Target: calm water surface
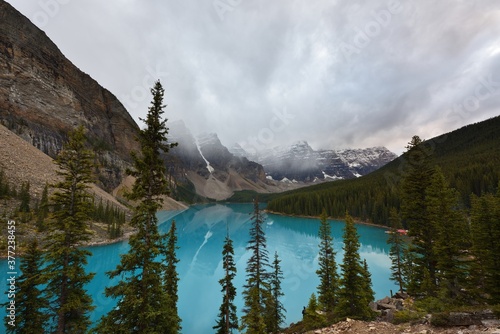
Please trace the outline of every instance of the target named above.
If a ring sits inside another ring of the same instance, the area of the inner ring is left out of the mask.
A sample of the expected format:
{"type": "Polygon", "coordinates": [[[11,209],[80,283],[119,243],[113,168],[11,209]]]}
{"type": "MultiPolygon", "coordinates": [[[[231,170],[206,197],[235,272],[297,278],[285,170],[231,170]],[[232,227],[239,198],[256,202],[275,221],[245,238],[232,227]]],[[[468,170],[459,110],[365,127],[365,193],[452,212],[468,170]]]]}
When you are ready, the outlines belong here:
{"type": "MultiPolygon", "coordinates": [[[[218,280],[223,277],[221,254],[223,243],[228,229],[233,242],[238,273],[234,283],[237,288],[238,295],[236,299],[239,315],[243,304],[241,293],[245,278],[245,269],[250,253],[245,249],[249,238],[250,219],[253,206],[249,204],[211,205],[195,205],[184,211],[159,212],[161,232],[168,232],[172,219],[176,220],[178,231],[178,249],[179,297],[178,307],[184,334],[203,334],[213,332],[212,327],[215,323],[222,297],[218,280]]],[[[283,302],[287,311],[286,316],[287,324],[301,320],[301,308],[306,305],[311,294],[316,291],[319,281],[315,273],[318,267],[318,233],[319,223],[318,219],[294,218],[268,214],[265,223],[268,250],[271,258],[276,250],[281,260],[281,264],[284,275],[282,286],[284,294],[283,302]]],[[[382,229],[369,226],[357,225],[361,243],[360,256],[367,260],[372,275],[373,287],[378,299],[388,295],[390,290],[396,290],[396,286],[389,280],[390,272],[390,260],[388,256],[387,236],[382,229]]],[[[96,322],[104,314],[116,305],[115,301],[104,297],[103,292],[105,287],[116,283],[119,279],[109,280],[105,274],[119,263],[120,255],[128,251],[128,241],[114,244],[87,248],[94,254],[89,260],[87,270],[97,273],[88,288],[93,298],[96,308],[92,315],[92,320],[96,322]]],[[[337,263],[342,262],[342,229],[344,225],[342,221],[331,221],[335,249],[337,253],[337,263]]],[[[4,273],[8,272],[6,261],[2,260],[0,264],[0,272],[4,273]]],[[[7,283],[5,279],[0,284],[1,291],[7,291],[7,283]]],[[[5,302],[8,296],[0,294],[0,302],[5,302]]],[[[2,316],[6,312],[2,308],[2,316]]]]}

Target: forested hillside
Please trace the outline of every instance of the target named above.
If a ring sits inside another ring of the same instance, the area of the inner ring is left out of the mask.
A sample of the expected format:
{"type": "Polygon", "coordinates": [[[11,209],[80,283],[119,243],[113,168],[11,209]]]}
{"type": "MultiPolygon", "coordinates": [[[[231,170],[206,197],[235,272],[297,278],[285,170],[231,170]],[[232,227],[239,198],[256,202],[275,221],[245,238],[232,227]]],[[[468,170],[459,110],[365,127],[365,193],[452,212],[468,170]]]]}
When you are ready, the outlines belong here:
{"type": "MultiPolygon", "coordinates": [[[[330,217],[342,217],[347,210],[352,216],[378,224],[387,225],[390,207],[400,208],[399,184],[401,180],[409,170],[410,163],[415,164],[419,161],[409,161],[410,157],[405,153],[397,159],[371,174],[352,180],[342,180],[305,188],[283,193],[271,199],[268,204],[268,210],[288,214],[318,216],[324,207],[330,217]]],[[[440,166],[451,187],[457,190],[464,208],[470,207],[470,194],[478,195],[495,192],[498,186],[500,178],[500,116],[478,123],[469,125],[449,133],[424,141],[420,151],[430,159],[422,159],[431,161],[432,166],[440,166]]]]}

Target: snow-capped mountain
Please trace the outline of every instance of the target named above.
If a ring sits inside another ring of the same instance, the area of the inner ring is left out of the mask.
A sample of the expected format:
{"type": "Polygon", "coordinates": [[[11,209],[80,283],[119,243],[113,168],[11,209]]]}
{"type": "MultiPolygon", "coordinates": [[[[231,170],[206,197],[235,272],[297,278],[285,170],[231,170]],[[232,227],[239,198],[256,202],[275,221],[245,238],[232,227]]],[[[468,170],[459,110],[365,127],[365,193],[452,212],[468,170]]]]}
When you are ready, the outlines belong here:
{"type": "MultiPolygon", "coordinates": [[[[384,147],[375,147],[363,149],[321,150],[316,151],[305,141],[299,141],[287,147],[285,146],[272,148],[254,155],[247,156],[251,159],[262,164],[268,177],[277,180],[312,182],[354,178],[367,174],[381,167],[398,156],[391,152],[384,147]]],[[[240,147],[234,146],[239,149],[231,151],[233,154],[242,156],[247,153],[240,147]]]]}
{"type": "Polygon", "coordinates": [[[220,141],[216,134],[205,134],[195,137],[181,120],[169,124],[169,142],[178,142],[178,146],[171,149],[170,154],[166,158],[174,170],[175,178],[180,182],[189,182],[193,184],[197,194],[214,199],[220,200],[230,197],[235,190],[246,190],[267,191],[267,182],[263,168],[260,164],[250,161],[246,158],[233,155],[220,141]]]}

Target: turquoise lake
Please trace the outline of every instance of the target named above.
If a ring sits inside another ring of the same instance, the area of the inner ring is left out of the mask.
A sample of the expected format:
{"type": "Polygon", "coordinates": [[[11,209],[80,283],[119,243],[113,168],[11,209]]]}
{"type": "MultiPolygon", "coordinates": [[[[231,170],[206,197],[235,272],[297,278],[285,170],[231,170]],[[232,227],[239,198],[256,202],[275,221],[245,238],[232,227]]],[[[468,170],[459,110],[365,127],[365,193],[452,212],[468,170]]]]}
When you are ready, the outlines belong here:
{"type": "MultiPolygon", "coordinates": [[[[218,281],[223,275],[221,257],[222,246],[228,229],[233,242],[238,273],[234,282],[238,293],[236,303],[240,313],[243,305],[241,294],[245,279],[246,262],[250,255],[246,248],[249,237],[250,219],[253,206],[249,204],[209,205],[195,205],[184,211],[159,212],[160,230],[165,233],[169,229],[172,219],[176,220],[178,231],[178,271],[180,279],[179,286],[179,314],[182,319],[182,334],[199,334],[212,333],[222,297],[218,281]]],[[[316,273],[318,266],[318,233],[319,223],[317,219],[298,218],[267,214],[265,224],[268,250],[271,258],[276,250],[280,258],[284,277],[282,284],[284,295],[282,301],[287,311],[286,316],[287,324],[301,320],[301,312],[319,283],[316,273]]],[[[360,238],[360,257],[366,259],[372,276],[373,287],[377,300],[397,290],[396,284],[389,280],[391,263],[388,254],[387,236],[384,229],[363,225],[356,225],[360,238]]],[[[87,270],[96,273],[95,278],[87,288],[93,298],[96,308],[92,315],[92,321],[97,322],[100,317],[115,306],[116,301],[106,298],[103,294],[104,288],[116,283],[118,279],[110,281],[104,273],[115,268],[120,259],[120,255],[128,251],[128,241],[108,245],[87,248],[94,254],[89,260],[87,270]]],[[[344,225],[342,221],[330,221],[334,238],[334,246],[337,253],[337,263],[341,263],[343,255],[342,248],[342,229],[344,225]]],[[[0,272],[8,273],[6,260],[1,260],[0,272]]],[[[7,291],[7,282],[3,279],[0,285],[1,291],[7,291]]],[[[7,298],[6,294],[0,293],[0,302],[5,302],[7,298]]],[[[4,332],[2,321],[0,332],[4,332]]],[[[5,315],[4,308],[1,315],[5,315]]]]}

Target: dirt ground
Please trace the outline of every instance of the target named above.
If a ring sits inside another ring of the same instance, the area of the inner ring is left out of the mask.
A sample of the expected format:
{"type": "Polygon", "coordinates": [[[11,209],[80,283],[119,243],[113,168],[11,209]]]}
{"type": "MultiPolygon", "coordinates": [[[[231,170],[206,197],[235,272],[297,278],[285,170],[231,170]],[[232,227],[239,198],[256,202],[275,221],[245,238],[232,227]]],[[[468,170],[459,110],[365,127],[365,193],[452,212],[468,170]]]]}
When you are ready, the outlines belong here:
{"type": "Polygon", "coordinates": [[[500,334],[500,323],[496,322],[496,323],[487,324],[487,326],[478,326],[443,328],[433,327],[427,324],[415,324],[417,325],[403,324],[396,325],[385,322],[367,322],[348,319],[347,321],[343,321],[326,328],[310,331],[306,334],[339,334],[343,333],[372,334],[376,333],[387,334],[397,334],[401,333],[410,334],[480,334],[478,333],[500,334]]]}

